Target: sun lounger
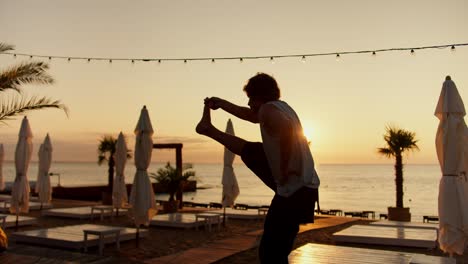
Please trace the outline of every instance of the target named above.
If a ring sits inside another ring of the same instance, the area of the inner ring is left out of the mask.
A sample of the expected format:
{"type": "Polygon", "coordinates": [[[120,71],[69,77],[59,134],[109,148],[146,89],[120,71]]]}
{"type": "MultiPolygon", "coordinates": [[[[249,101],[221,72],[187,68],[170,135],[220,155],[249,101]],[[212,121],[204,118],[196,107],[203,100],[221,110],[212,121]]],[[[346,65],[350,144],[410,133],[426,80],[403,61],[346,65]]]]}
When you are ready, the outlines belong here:
{"type": "Polygon", "coordinates": [[[292,251],[289,256],[289,263],[292,264],[304,263],[329,264],[360,264],[364,263],[369,264],[399,263],[420,264],[456,264],[455,258],[442,257],[413,253],[373,249],[369,249],[360,247],[350,247],[331,245],[308,243],[292,251]]]}
{"type": "MultiPolygon", "coordinates": [[[[260,212],[259,209],[239,209],[241,210],[229,208],[225,208],[225,214],[228,219],[234,219],[259,220],[264,219],[265,215],[264,210],[262,208],[260,212]]],[[[208,211],[206,212],[213,213],[224,214],[224,209],[221,209],[217,210],[208,211]]]]}
{"type": "MultiPolygon", "coordinates": [[[[10,208],[10,200],[5,200],[0,202],[0,212],[4,213],[8,213],[10,208]]],[[[29,210],[41,210],[41,203],[37,202],[31,202],[30,200],[29,205],[29,210]]],[[[42,204],[42,209],[47,209],[52,208],[52,204],[42,204]]]]}
{"type": "Polygon", "coordinates": [[[423,217],[423,222],[434,222],[438,223],[439,221],[439,217],[437,216],[430,216],[426,215],[424,216],[423,217]]]}
{"type": "Polygon", "coordinates": [[[438,228],[438,224],[430,223],[413,222],[397,221],[389,221],[383,220],[385,221],[377,221],[370,223],[370,225],[375,226],[384,226],[408,228],[413,228],[430,229],[437,230],[438,228]]]}
{"type": "Polygon", "coordinates": [[[165,227],[182,228],[186,229],[195,228],[205,225],[205,219],[196,219],[196,214],[190,213],[171,213],[169,214],[159,214],[154,216],[150,222],[150,226],[160,226],[165,227]]]}
{"type": "MultiPolygon", "coordinates": [[[[42,215],[68,218],[85,219],[92,219],[97,213],[101,219],[104,217],[111,217],[113,214],[111,210],[98,210],[95,208],[94,211],[92,206],[84,206],[80,207],[62,208],[57,208],[45,210],[42,211],[42,215]]],[[[128,211],[127,209],[119,209],[119,216],[126,215],[128,211]]]]}
{"type": "Polygon", "coordinates": [[[355,225],[333,234],[333,238],[338,242],[371,244],[376,245],[385,245],[396,246],[411,247],[432,248],[436,248],[437,230],[433,229],[425,229],[409,228],[398,226],[384,226],[362,225],[355,225]]]}
{"type": "MultiPolygon", "coordinates": [[[[59,227],[34,230],[18,232],[13,233],[9,238],[17,243],[34,244],[43,246],[76,249],[82,249],[84,246],[84,230],[101,230],[104,228],[116,228],[111,226],[96,225],[90,224],[85,224],[81,225],[74,225],[59,227]]],[[[120,241],[126,241],[136,239],[136,228],[128,228],[122,227],[119,236],[120,241]]],[[[99,236],[90,234],[87,239],[87,246],[96,246],[100,244],[99,236]]],[[[111,243],[115,242],[115,237],[103,237],[103,243],[111,243]]],[[[147,236],[148,230],[140,228],[139,235],[141,237],[147,236]]]]}
{"type": "MultiPolygon", "coordinates": [[[[33,225],[37,223],[37,218],[33,217],[21,216],[22,215],[18,216],[18,226],[22,226],[33,225]]],[[[16,215],[2,214],[0,214],[0,219],[4,217],[5,217],[5,228],[15,227],[16,225],[16,215]]],[[[0,220],[0,224],[2,221],[4,220],[0,220]]]]}

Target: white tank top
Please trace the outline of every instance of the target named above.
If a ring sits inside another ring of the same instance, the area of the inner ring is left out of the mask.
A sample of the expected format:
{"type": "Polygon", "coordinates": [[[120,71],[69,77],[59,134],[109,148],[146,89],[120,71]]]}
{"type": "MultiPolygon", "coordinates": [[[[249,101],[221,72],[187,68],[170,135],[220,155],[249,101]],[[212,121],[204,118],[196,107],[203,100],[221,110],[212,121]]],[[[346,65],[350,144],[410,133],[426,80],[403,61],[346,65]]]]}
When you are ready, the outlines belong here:
{"type": "Polygon", "coordinates": [[[266,156],[274,179],[277,185],[277,194],[286,197],[288,197],[303,186],[314,188],[318,188],[320,184],[320,181],[314,167],[314,161],[308,145],[307,140],[304,136],[302,130],[302,126],[298,117],[294,110],[286,103],[278,100],[279,101],[271,101],[267,103],[273,105],[286,115],[292,122],[293,131],[297,136],[293,137],[294,142],[292,143],[291,150],[291,155],[288,166],[288,175],[285,184],[281,186],[278,184],[280,177],[281,170],[280,169],[280,138],[277,136],[273,136],[267,133],[264,128],[262,122],[260,125],[264,151],[266,156]]]}

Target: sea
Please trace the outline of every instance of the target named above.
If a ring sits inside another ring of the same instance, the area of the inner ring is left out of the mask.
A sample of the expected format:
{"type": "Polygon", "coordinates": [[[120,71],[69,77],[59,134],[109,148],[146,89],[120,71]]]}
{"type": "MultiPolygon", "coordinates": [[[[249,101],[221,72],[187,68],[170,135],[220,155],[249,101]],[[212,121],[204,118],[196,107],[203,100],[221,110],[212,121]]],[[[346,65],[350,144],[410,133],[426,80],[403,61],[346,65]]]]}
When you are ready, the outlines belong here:
{"type": "MultiPolygon", "coordinates": [[[[316,167],[321,183],[319,190],[320,209],[339,209],[343,211],[375,211],[377,216],[381,213],[386,213],[389,206],[395,206],[396,198],[394,168],[392,164],[321,164],[316,167]]],[[[421,222],[424,215],[437,215],[439,181],[441,177],[439,164],[420,165],[404,164],[404,206],[409,207],[412,215],[412,221],[421,222]]],[[[107,185],[107,165],[99,165],[94,162],[53,162],[50,172],[56,175],[51,176],[51,185],[74,186],[107,185]]],[[[191,164],[196,174],[197,186],[197,191],[184,193],[184,201],[191,201],[199,203],[221,202],[222,188],[221,180],[223,164],[191,164]]],[[[233,164],[234,169],[240,189],[240,193],[236,200],[237,203],[252,205],[269,205],[274,193],[260,181],[244,164],[233,164]]],[[[14,163],[6,161],[3,165],[4,182],[13,182],[15,173],[14,163]]],[[[136,169],[132,162],[128,162],[125,171],[125,183],[132,183],[136,169]]],[[[37,177],[38,162],[31,162],[27,175],[30,181],[35,181],[37,177]]],[[[165,165],[164,163],[152,163],[148,169],[148,173],[154,173],[165,165]]],[[[156,193],[156,199],[164,200],[168,198],[167,194],[156,193]]]]}

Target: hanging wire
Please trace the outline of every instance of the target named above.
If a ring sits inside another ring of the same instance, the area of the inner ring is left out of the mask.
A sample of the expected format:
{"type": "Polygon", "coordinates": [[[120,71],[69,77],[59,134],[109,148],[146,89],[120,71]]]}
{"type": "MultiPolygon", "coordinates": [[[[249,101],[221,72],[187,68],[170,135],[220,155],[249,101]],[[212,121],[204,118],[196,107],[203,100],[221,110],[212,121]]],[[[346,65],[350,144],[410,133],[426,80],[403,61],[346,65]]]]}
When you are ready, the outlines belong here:
{"type": "Polygon", "coordinates": [[[26,53],[6,52],[0,54],[13,55],[14,59],[18,56],[25,56],[31,59],[34,57],[38,58],[57,59],[65,59],[69,61],[74,60],[84,60],[88,62],[92,61],[107,61],[111,63],[114,61],[129,61],[133,63],[137,61],[149,62],[156,61],[160,63],[164,61],[182,61],[186,63],[189,61],[209,61],[213,62],[217,60],[237,60],[241,62],[245,60],[264,59],[270,59],[271,62],[274,62],[276,58],[298,58],[305,62],[307,57],[328,56],[335,56],[338,60],[342,55],[355,54],[360,54],[369,53],[373,55],[383,52],[404,51],[410,51],[410,54],[415,54],[416,50],[431,49],[439,49],[450,48],[451,51],[455,51],[456,47],[468,46],[468,43],[459,43],[457,44],[451,44],[401,48],[374,49],[372,50],[346,51],[334,52],[318,53],[298,54],[276,55],[254,56],[221,57],[204,57],[182,58],[124,58],[102,57],[89,57],[67,56],[42,55],[26,53]]]}

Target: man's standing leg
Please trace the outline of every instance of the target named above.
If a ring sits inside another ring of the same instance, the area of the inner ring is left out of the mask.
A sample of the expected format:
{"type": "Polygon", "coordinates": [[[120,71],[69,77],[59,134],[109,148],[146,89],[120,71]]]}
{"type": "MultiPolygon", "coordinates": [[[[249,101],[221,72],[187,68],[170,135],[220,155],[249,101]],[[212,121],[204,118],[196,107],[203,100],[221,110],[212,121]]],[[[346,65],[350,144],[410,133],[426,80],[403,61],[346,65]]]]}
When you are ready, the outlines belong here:
{"type": "Polygon", "coordinates": [[[262,264],[271,263],[276,263],[280,264],[284,263],[288,263],[288,256],[293,247],[295,239],[299,230],[299,225],[294,216],[291,215],[287,207],[287,202],[288,198],[282,197],[278,195],[275,195],[269,209],[264,225],[264,230],[259,249],[259,256],[262,264]]]}

